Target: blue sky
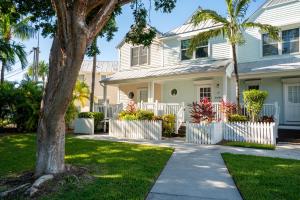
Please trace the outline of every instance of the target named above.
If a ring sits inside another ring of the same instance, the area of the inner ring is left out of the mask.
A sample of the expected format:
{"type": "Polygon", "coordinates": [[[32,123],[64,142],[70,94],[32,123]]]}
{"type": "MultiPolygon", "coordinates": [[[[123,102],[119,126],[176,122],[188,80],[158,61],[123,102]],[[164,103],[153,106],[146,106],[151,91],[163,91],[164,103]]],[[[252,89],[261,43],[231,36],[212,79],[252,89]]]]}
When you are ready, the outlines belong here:
{"type": "MultiPolygon", "coordinates": [[[[159,31],[164,33],[177,27],[184,23],[192,14],[199,6],[205,9],[212,9],[223,15],[227,15],[226,14],[225,0],[177,0],[176,7],[171,14],[167,14],[155,11],[152,9],[150,13],[150,17],[151,21],[148,23],[150,24],[158,29],[159,31]]],[[[98,44],[101,50],[101,54],[98,56],[98,60],[118,60],[118,54],[116,48],[117,44],[121,41],[130,28],[130,26],[133,22],[132,11],[129,5],[123,7],[121,15],[117,17],[117,22],[119,30],[115,35],[114,39],[108,42],[104,39],[98,40],[98,44]]],[[[40,37],[40,60],[44,60],[48,63],[49,54],[52,42],[52,38],[44,38],[40,37]]],[[[7,73],[7,79],[11,81],[20,81],[24,75],[24,71],[19,70],[20,66],[18,64],[14,67],[14,71],[7,73]]],[[[37,45],[37,38],[23,42],[26,47],[26,51],[29,53],[33,47],[37,45]]],[[[265,0],[257,0],[251,4],[248,11],[248,15],[254,12],[265,0]]],[[[31,63],[32,62],[33,54],[32,53],[28,55],[28,62],[31,63]]],[[[145,4],[149,2],[149,0],[144,0],[145,4]]],[[[148,3],[146,6],[148,7],[148,3]]]]}

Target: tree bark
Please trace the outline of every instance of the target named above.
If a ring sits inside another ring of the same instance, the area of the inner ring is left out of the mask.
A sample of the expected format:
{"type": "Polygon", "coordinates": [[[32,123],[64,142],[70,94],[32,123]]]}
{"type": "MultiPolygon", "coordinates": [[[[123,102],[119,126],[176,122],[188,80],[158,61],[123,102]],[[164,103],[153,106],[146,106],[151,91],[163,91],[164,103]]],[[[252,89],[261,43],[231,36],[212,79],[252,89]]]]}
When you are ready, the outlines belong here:
{"type": "Polygon", "coordinates": [[[0,83],[3,84],[4,82],[5,66],[3,62],[2,61],[1,74],[1,82],[0,83]]]}
{"type": "MultiPolygon", "coordinates": [[[[94,100],[95,84],[96,68],[97,61],[97,57],[96,53],[93,57],[93,62],[92,77],[91,91],[90,98],[90,112],[93,112],[94,110],[94,100]]],[[[94,42],[97,43],[97,42],[96,38],[94,42]]]]}
{"type": "Polygon", "coordinates": [[[238,67],[236,51],[236,45],[234,44],[230,45],[232,46],[232,50],[233,60],[234,70],[236,85],[236,93],[237,109],[238,113],[240,114],[241,109],[240,108],[240,92],[239,85],[240,87],[239,80],[238,67]]]}
{"type": "Polygon", "coordinates": [[[123,1],[113,0],[106,0],[101,8],[90,24],[86,25],[87,7],[89,1],[85,0],[76,0],[71,3],[64,0],[52,0],[53,7],[57,15],[57,31],[55,35],[51,49],[49,60],[49,74],[41,106],[41,111],[38,125],[37,136],[37,157],[35,174],[37,177],[46,174],[55,174],[64,172],[65,168],[64,158],[65,152],[65,122],[64,118],[67,108],[72,97],[72,94],[85,53],[86,47],[90,45],[96,36],[103,28],[109,19],[112,13],[118,4],[123,3],[123,1]]]}

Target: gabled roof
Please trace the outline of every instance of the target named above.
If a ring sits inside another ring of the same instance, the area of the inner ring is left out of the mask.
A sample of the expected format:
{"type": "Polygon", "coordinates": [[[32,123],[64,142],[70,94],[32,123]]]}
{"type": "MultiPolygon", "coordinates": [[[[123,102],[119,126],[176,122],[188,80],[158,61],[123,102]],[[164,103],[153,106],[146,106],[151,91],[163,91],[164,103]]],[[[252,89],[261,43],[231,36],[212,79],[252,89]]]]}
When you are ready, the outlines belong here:
{"type": "Polygon", "coordinates": [[[117,83],[121,82],[125,80],[132,80],[150,78],[167,77],[181,75],[185,75],[201,73],[217,72],[221,71],[225,71],[227,67],[231,64],[231,59],[224,59],[220,60],[208,61],[202,63],[188,64],[182,64],[174,66],[157,68],[142,69],[132,70],[120,71],[101,81],[102,82],[113,83],[117,83]]]}
{"type": "Polygon", "coordinates": [[[269,2],[264,6],[266,7],[270,7],[286,3],[288,3],[293,2],[298,0],[269,0],[269,2]]]}
{"type": "MultiPolygon", "coordinates": [[[[116,61],[97,61],[96,66],[96,71],[99,72],[114,72],[118,71],[118,67],[119,63],[116,61]]],[[[93,66],[93,61],[91,60],[84,60],[81,67],[80,72],[84,73],[85,72],[92,72],[93,66]]]]}

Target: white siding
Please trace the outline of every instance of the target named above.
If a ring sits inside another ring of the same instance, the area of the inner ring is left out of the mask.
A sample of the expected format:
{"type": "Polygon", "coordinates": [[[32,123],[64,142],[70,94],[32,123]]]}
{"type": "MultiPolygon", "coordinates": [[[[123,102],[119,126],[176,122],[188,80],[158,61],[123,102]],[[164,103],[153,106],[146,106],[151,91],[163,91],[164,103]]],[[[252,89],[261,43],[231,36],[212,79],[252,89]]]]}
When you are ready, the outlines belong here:
{"type": "Polygon", "coordinates": [[[120,48],[120,70],[124,70],[140,68],[154,67],[158,67],[162,66],[162,57],[163,55],[161,46],[159,42],[155,40],[151,46],[149,47],[150,51],[150,58],[149,63],[148,65],[136,66],[132,67],[131,64],[131,49],[132,45],[127,43],[124,43],[120,48]]]}
{"type": "MultiPolygon", "coordinates": [[[[251,22],[252,21],[264,24],[268,24],[279,27],[283,29],[298,28],[300,27],[300,1],[293,1],[290,3],[288,3],[270,7],[266,8],[262,8],[262,10],[257,12],[257,14],[251,18],[251,22]]],[[[246,43],[238,48],[238,57],[240,62],[247,62],[256,61],[262,58],[262,49],[261,32],[257,29],[247,29],[245,35],[246,43]]],[[[271,59],[275,57],[264,57],[264,59],[271,59]]],[[[277,57],[279,56],[274,56],[277,57]]]]}

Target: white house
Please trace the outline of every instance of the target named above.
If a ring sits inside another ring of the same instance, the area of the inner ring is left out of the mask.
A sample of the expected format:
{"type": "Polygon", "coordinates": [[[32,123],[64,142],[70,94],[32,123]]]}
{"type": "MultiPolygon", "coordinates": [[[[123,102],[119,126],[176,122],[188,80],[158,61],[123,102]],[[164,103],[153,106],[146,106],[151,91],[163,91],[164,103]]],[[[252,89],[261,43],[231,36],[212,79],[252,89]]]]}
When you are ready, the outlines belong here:
{"type": "MultiPolygon", "coordinates": [[[[204,97],[209,97],[214,103],[224,99],[235,101],[234,82],[231,49],[227,40],[221,37],[215,38],[198,47],[191,58],[186,53],[190,38],[200,32],[220,26],[207,22],[195,27],[188,20],[183,25],[164,34],[159,33],[150,47],[134,46],[122,41],[118,46],[120,64],[119,71],[101,82],[118,87],[118,103],[127,103],[129,99],[146,102],[177,103],[183,102],[187,105],[204,97]]],[[[282,42],[274,42],[265,34],[260,32],[256,29],[249,29],[244,32],[246,43],[238,48],[238,59],[242,90],[257,88],[268,91],[269,95],[266,103],[272,105],[277,101],[280,109],[280,125],[300,125],[300,52],[299,48],[300,0],[267,0],[248,20],[281,27],[282,42]]],[[[272,111],[266,113],[272,115],[272,111]]]]}

